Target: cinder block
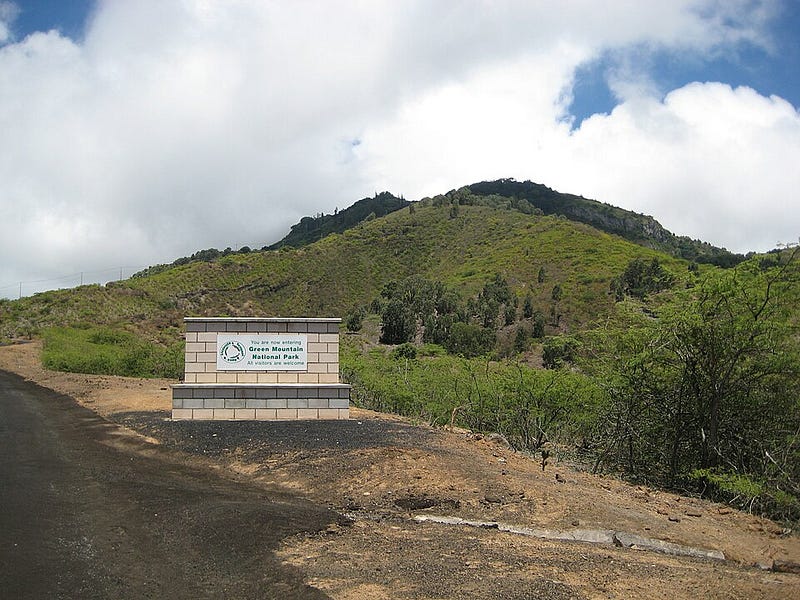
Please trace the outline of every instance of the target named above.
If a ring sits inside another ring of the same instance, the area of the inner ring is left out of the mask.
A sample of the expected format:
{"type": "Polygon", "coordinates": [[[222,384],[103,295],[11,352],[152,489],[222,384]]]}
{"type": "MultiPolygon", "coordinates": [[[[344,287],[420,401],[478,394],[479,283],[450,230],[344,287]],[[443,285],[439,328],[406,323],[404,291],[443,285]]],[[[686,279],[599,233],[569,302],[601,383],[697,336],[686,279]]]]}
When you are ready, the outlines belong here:
{"type": "Polygon", "coordinates": [[[179,398],[174,398],[173,396],[172,404],[172,408],[175,409],[180,409],[184,408],[183,404],[184,400],[179,398]]]}
{"type": "Polygon", "coordinates": [[[319,383],[319,378],[317,373],[298,373],[298,382],[306,384],[314,384],[319,383]]]}
{"type": "Polygon", "coordinates": [[[317,352],[307,352],[307,364],[319,363],[319,353],[317,352]]]}
{"type": "Polygon", "coordinates": [[[265,383],[269,384],[270,383],[278,383],[278,377],[277,373],[271,372],[273,373],[257,373],[257,383],[261,384],[265,383]]]}
{"type": "Polygon", "coordinates": [[[330,334],[321,334],[319,342],[323,343],[339,343],[339,338],[338,334],[334,334],[328,333],[330,334]]]}
{"type": "Polygon", "coordinates": [[[233,390],[229,388],[214,388],[214,397],[217,398],[224,398],[222,399],[232,398],[234,394],[233,390]]]}
{"type": "Polygon", "coordinates": [[[184,350],[188,353],[192,353],[205,352],[205,343],[192,342],[192,343],[187,342],[184,350]]]}
{"type": "Polygon", "coordinates": [[[329,373],[325,374],[320,374],[319,376],[321,384],[326,383],[339,383],[339,378],[338,373],[329,373]]]}
{"type": "Polygon", "coordinates": [[[236,373],[232,372],[216,372],[217,378],[217,383],[236,383],[236,373]]]}
{"type": "Polygon", "coordinates": [[[298,389],[295,387],[290,388],[286,387],[282,388],[278,387],[280,388],[276,388],[277,393],[277,397],[284,398],[298,398],[298,389]]]}
{"type": "Polygon", "coordinates": [[[327,352],[327,343],[323,343],[317,342],[315,343],[309,342],[307,348],[307,352],[312,353],[320,353],[327,352]]]}
{"type": "Polygon", "coordinates": [[[308,408],[325,409],[329,408],[329,400],[325,398],[307,398],[307,404],[308,408]]]}
{"type": "Polygon", "coordinates": [[[326,333],[328,332],[327,323],[319,323],[311,322],[307,324],[307,332],[326,333]]]}
{"type": "Polygon", "coordinates": [[[188,330],[184,337],[186,344],[192,343],[196,343],[197,341],[197,333],[195,332],[188,332],[188,330]]]}
{"type": "Polygon", "coordinates": [[[328,323],[327,325],[328,333],[333,334],[338,334],[340,330],[340,324],[338,323],[328,323]]]}
{"type": "Polygon", "coordinates": [[[229,399],[231,398],[225,400],[224,408],[229,409],[244,409],[246,405],[246,399],[229,399]]]}
{"type": "Polygon", "coordinates": [[[255,418],[258,420],[276,420],[276,409],[255,409],[255,418]]]}
{"type": "Polygon", "coordinates": [[[206,363],[211,363],[216,364],[216,352],[197,352],[197,362],[206,363]]]}
{"type": "Polygon", "coordinates": [[[239,420],[255,420],[255,409],[250,409],[244,408],[242,409],[236,409],[234,412],[234,419],[239,420]]]}
{"type": "Polygon", "coordinates": [[[216,363],[217,344],[215,340],[214,342],[206,342],[203,344],[204,348],[204,352],[208,353],[213,355],[212,361],[216,363]]]}
{"type": "Polygon", "coordinates": [[[318,418],[321,419],[331,420],[335,420],[339,419],[339,409],[324,408],[320,408],[318,412],[318,418]]]}
{"type": "Polygon", "coordinates": [[[304,322],[291,322],[287,324],[289,333],[306,333],[309,331],[308,326],[311,324],[304,322]]]}
{"type": "Polygon", "coordinates": [[[318,409],[307,409],[309,408],[303,409],[302,408],[297,410],[297,418],[300,419],[314,419],[314,420],[318,419],[318,409]]]}
{"type": "Polygon", "coordinates": [[[184,382],[187,383],[196,383],[196,374],[194,373],[185,373],[184,376],[184,382]]]}
{"type": "Polygon", "coordinates": [[[281,420],[297,420],[297,409],[282,409],[278,408],[280,409],[276,409],[276,419],[281,420]]]}
{"type": "Polygon", "coordinates": [[[221,398],[208,398],[203,401],[203,408],[208,409],[219,409],[224,408],[225,400],[221,398]]]}
{"type": "Polygon", "coordinates": [[[246,331],[252,333],[261,333],[267,331],[267,324],[263,322],[246,322],[246,331]]]}
{"type": "Polygon", "coordinates": [[[287,322],[271,322],[267,324],[267,331],[275,333],[287,333],[287,322]]]}
{"type": "Polygon", "coordinates": [[[199,409],[203,408],[203,399],[184,399],[182,408],[190,409],[199,409]]]}
{"type": "Polygon", "coordinates": [[[254,391],[246,388],[238,388],[234,390],[234,397],[240,399],[245,399],[249,397],[255,397],[254,391]]]}
{"type": "Polygon", "coordinates": [[[216,344],[217,338],[217,333],[212,332],[210,333],[197,333],[197,342],[212,343],[216,344]]]}
{"type": "Polygon", "coordinates": [[[184,356],[184,360],[185,364],[188,363],[193,363],[198,362],[197,359],[197,353],[193,352],[186,352],[184,356]]]}
{"type": "Polygon", "coordinates": [[[349,419],[349,409],[339,409],[339,419],[340,419],[344,420],[349,419]]]}
{"type": "Polygon", "coordinates": [[[321,352],[319,358],[320,363],[331,363],[338,362],[338,357],[339,357],[338,353],[321,352]]]}
{"type": "Polygon", "coordinates": [[[210,373],[197,373],[195,379],[195,383],[217,383],[217,372],[212,372],[210,373]]]}
{"type": "Polygon", "coordinates": [[[226,332],[228,323],[224,322],[208,322],[206,325],[206,332],[226,332]]]}
{"type": "Polygon", "coordinates": [[[237,383],[257,383],[258,377],[256,373],[237,373],[237,383]]]}
{"type": "Polygon", "coordinates": [[[293,398],[287,400],[287,407],[290,408],[305,409],[309,407],[309,400],[302,398],[293,398]]]}
{"type": "Polygon", "coordinates": [[[325,387],[318,390],[318,396],[321,398],[339,398],[339,392],[338,388],[325,387]]]}
{"type": "Polygon", "coordinates": [[[197,409],[193,411],[193,418],[196,420],[212,420],[214,417],[214,410],[205,408],[206,409],[197,409]]]}
{"type": "Polygon", "coordinates": [[[278,383],[298,383],[298,373],[278,373],[278,383]]]}
{"type": "Polygon", "coordinates": [[[247,323],[243,322],[229,322],[225,324],[227,325],[226,331],[232,333],[241,333],[247,331],[247,323]]]}
{"type": "Polygon", "coordinates": [[[263,409],[267,407],[267,399],[247,399],[245,402],[245,407],[255,409],[263,409]]]}
{"type": "Polygon", "coordinates": [[[205,372],[205,363],[189,362],[185,362],[185,373],[200,373],[205,372]]]}
{"type": "Polygon", "coordinates": [[[309,373],[327,373],[327,364],[316,362],[313,363],[309,362],[307,369],[309,373]]]}
{"type": "Polygon", "coordinates": [[[318,333],[308,333],[307,336],[307,343],[317,343],[320,341],[319,338],[320,334],[318,333]]]}
{"type": "Polygon", "coordinates": [[[213,414],[213,418],[216,420],[230,420],[234,419],[234,409],[214,409],[213,414]]]}
{"type": "Polygon", "coordinates": [[[341,398],[345,398],[349,399],[350,397],[351,388],[349,387],[338,388],[338,397],[341,398]]]}
{"type": "Polygon", "coordinates": [[[209,387],[207,388],[195,388],[192,390],[194,398],[214,398],[214,389],[209,387]]]}
{"type": "Polygon", "coordinates": [[[339,398],[329,399],[329,408],[334,409],[345,409],[349,408],[349,399],[339,398]]]}
{"type": "Polygon", "coordinates": [[[327,372],[330,373],[337,373],[338,375],[339,369],[339,362],[337,361],[338,362],[327,363],[327,372]]]}
{"type": "Polygon", "coordinates": [[[172,419],[177,420],[189,420],[193,418],[193,411],[190,409],[172,409],[172,419]]]}
{"type": "Polygon", "coordinates": [[[186,322],[186,332],[206,332],[206,323],[202,322],[186,322]]]}
{"type": "Polygon", "coordinates": [[[173,399],[177,399],[190,398],[194,397],[193,394],[193,390],[190,388],[173,388],[172,393],[173,399]]]}
{"type": "Polygon", "coordinates": [[[267,399],[267,408],[274,409],[287,409],[287,399],[267,399]]]}
{"type": "Polygon", "coordinates": [[[257,388],[255,391],[255,398],[262,398],[269,399],[277,397],[277,390],[274,388],[257,388]]]}

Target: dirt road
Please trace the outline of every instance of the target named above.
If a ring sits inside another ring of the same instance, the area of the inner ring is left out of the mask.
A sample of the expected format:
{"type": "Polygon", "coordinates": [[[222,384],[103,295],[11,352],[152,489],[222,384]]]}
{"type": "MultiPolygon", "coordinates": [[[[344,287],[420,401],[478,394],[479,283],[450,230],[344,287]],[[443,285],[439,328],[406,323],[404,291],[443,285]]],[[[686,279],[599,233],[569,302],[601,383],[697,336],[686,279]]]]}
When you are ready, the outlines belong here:
{"type": "Polygon", "coordinates": [[[298,533],[322,530],[338,519],[334,513],[290,494],[274,492],[165,458],[166,453],[126,433],[70,399],[0,371],[0,589],[4,598],[321,598],[327,596],[305,584],[296,570],[277,561],[274,552],[284,538],[298,533]]]}

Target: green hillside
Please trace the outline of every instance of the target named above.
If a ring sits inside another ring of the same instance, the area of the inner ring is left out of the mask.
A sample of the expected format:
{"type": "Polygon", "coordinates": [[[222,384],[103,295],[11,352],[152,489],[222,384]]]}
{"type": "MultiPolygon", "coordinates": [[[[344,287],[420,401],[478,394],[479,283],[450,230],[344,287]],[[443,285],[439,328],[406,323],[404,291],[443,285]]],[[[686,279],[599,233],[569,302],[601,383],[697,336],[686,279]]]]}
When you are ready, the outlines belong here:
{"type": "Polygon", "coordinates": [[[687,275],[687,263],[584,225],[553,216],[529,215],[514,210],[477,206],[435,205],[433,201],[414,205],[370,221],[301,248],[231,254],[212,261],[192,262],[152,274],[102,286],[86,286],[72,290],[54,291],[0,304],[0,332],[4,338],[26,335],[42,328],[80,323],[107,324],[123,323],[152,337],[180,327],[183,315],[231,315],[300,316],[343,315],[353,308],[370,304],[387,282],[417,275],[443,282],[465,297],[476,294],[496,272],[504,276],[519,299],[529,293],[542,311],[550,307],[553,286],[559,285],[563,292],[559,307],[564,331],[578,329],[603,316],[615,303],[608,287],[632,259],[658,257],[678,278],[687,275]]]}

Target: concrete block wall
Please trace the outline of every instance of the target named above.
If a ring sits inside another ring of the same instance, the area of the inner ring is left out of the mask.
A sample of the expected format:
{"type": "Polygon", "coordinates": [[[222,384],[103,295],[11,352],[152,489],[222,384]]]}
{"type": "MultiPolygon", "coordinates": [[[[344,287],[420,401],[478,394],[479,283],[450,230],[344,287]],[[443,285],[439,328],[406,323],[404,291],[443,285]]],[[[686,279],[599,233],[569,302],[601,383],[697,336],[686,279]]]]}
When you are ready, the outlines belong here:
{"type": "Polygon", "coordinates": [[[309,419],[349,419],[349,401],[350,387],[343,384],[256,386],[244,384],[196,385],[180,384],[173,387],[173,419],[218,420],[286,420],[309,419]]]}
{"type": "Polygon", "coordinates": [[[350,387],[339,382],[339,326],[342,319],[298,318],[206,318],[190,317],[185,319],[186,331],[185,370],[184,383],[173,386],[172,418],[176,420],[288,420],[311,419],[349,419],[350,387]],[[306,370],[252,370],[217,370],[217,335],[256,334],[302,334],[307,336],[306,370]]]}
{"type": "Polygon", "coordinates": [[[221,318],[186,318],[185,383],[241,383],[298,384],[339,383],[339,319],[221,318]],[[308,341],[307,372],[290,371],[216,371],[217,334],[234,334],[238,333],[269,333],[282,334],[291,333],[306,334],[308,341]]]}

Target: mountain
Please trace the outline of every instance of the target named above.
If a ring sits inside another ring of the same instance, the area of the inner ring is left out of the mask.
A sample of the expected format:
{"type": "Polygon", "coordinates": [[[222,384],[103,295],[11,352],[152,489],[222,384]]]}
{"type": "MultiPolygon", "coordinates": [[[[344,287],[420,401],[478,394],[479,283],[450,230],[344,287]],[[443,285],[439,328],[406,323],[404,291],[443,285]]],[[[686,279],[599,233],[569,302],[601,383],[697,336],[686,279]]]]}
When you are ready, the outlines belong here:
{"type": "Polygon", "coordinates": [[[496,273],[503,276],[520,302],[528,293],[539,311],[550,311],[554,286],[558,285],[564,298],[560,300],[561,330],[575,330],[601,318],[615,303],[609,287],[633,258],[658,259],[678,277],[687,275],[687,262],[580,223],[552,215],[532,214],[495,206],[450,204],[439,197],[420,201],[380,217],[366,220],[340,234],[335,233],[303,247],[227,254],[209,261],[192,261],[106,285],[48,292],[20,300],[0,302],[0,336],[11,337],[30,334],[51,326],[83,324],[121,324],[152,339],[179,338],[183,315],[341,316],[356,307],[370,305],[387,283],[416,275],[444,283],[464,298],[475,296],[496,273]]]}

